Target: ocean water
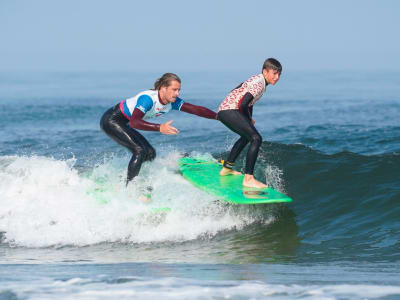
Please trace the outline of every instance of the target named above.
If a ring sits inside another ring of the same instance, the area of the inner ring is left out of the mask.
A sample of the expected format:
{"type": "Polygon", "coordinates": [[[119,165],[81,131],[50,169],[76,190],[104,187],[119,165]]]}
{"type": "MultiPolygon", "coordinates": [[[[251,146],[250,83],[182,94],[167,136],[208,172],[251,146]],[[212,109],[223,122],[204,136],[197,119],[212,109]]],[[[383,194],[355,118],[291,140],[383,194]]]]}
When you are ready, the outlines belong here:
{"type": "MultiPolygon", "coordinates": [[[[171,120],[180,131],[179,136],[167,136],[152,132],[143,133],[157,150],[156,161],[144,164],[140,174],[128,188],[123,187],[130,154],[100,131],[99,120],[105,110],[124,99],[152,86],[159,73],[106,72],[88,73],[0,73],[0,300],[29,299],[400,299],[400,72],[341,72],[335,71],[301,72],[287,71],[275,87],[267,87],[267,93],[254,107],[254,120],[263,140],[256,167],[256,176],[295,199],[292,203],[241,207],[224,204],[189,184],[178,174],[177,159],[186,154],[218,159],[226,156],[237,137],[217,121],[203,119],[181,112],[173,112],[153,121],[162,122],[171,120]],[[149,184],[153,187],[152,202],[147,205],[136,199],[149,184]],[[153,210],[165,206],[172,208],[169,212],[153,210]]],[[[253,74],[246,72],[228,72],[205,73],[188,72],[179,74],[183,81],[181,97],[189,102],[216,110],[226,93],[253,74]]],[[[239,169],[244,165],[244,154],[236,161],[239,169]]]]}

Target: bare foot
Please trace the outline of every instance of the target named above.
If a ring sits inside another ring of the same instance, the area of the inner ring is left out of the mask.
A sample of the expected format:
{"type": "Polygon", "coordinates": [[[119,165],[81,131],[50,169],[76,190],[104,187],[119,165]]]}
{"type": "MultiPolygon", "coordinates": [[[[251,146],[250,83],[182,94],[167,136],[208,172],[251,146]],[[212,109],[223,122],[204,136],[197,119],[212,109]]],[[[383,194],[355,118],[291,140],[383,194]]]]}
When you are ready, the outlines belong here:
{"type": "Polygon", "coordinates": [[[245,176],[243,180],[243,185],[244,187],[259,188],[266,188],[269,186],[255,179],[253,175],[245,174],[245,176]]]}
{"type": "Polygon", "coordinates": [[[227,168],[223,167],[220,172],[220,176],[233,175],[241,175],[241,173],[232,169],[227,168]]]}

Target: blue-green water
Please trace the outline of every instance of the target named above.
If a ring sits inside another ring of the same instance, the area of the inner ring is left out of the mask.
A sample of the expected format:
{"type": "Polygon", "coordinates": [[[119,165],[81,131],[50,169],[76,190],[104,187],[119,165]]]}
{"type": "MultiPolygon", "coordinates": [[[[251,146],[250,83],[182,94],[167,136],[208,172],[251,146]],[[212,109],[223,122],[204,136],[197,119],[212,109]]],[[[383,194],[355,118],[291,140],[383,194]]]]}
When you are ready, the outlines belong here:
{"type": "MultiPolygon", "coordinates": [[[[152,132],[143,133],[158,151],[156,161],[144,164],[139,177],[126,190],[124,183],[129,153],[100,131],[99,120],[104,111],[121,100],[150,87],[160,73],[0,73],[0,299],[251,299],[400,299],[400,127],[398,119],[400,108],[400,74],[380,72],[287,72],[276,86],[267,88],[267,93],[253,108],[256,125],[264,139],[256,167],[256,175],[295,200],[289,204],[239,207],[224,205],[189,184],[178,172],[177,159],[186,153],[199,156],[220,158],[225,156],[237,137],[217,121],[203,119],[180,112],[173,112],[153,121],[164,122],[172,119],[180,132],[178,136],[167,136],[152,132]],[[153,186],[152,204],[144,204],[136,199],[147,185],[153,186]],[[93,190],[103,181],[108,205],[100,204],[93,190]],[[172,212],[153,214],[152,207],[171,206],[172,212]]],[[[181,97],[189,102],[216,109],[227,92],[252,74],[243,72],[231,73],[179,73],[183,81],[181,97]]],[[[237,162],[239,169],[245,160],[243,154],[237,162]]]]}

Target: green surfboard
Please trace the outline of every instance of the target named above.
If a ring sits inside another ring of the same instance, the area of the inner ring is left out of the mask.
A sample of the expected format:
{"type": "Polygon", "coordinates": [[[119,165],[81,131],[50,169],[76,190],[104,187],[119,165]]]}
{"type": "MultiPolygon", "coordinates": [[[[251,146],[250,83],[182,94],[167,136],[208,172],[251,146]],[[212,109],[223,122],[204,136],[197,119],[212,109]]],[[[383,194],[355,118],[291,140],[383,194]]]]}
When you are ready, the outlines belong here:
{"type": "MultiPolygon", "coordinates": [[[[97,204],[106,205],[110,203],[115,194],[119,194],[119,196],[123,196],[125,193],[129,193],[125,188],[119,189],[121,188],[117,185],[110,183],[105,179],[100,177],[96,178],[95,176],[90,177],[86,177],[92,180],[93,184],[86,188],[86,194],[96,200],[97,204]]],[[[152,202],[152,194],[148,187],[143,189],[142,197],[146,197],[149,203],[143,202],[141,203],[148,205],[152,213],[163,213],[171,211],[171,208],[167,207],[159,206],[153,206],[158,204],[152,202]]],[[[140,200],[132,198],[132,201],[136,201],[140,204],[140,200]]]]}
{"type": "Polygon", "coordinates": [[[248,188],[242,186],[242,183],[244,175],[236,175],[220,176],[219,171],[223,168],[221,164],[215,161],[186,157],[184,157],[179,159],[178,163],[183,177],[195,186],[216,197],[227,202],[238,204],[251,204],[272,203],[289,202],[293,201],[290,197],[271,188],[262,189],[248,188]]]}

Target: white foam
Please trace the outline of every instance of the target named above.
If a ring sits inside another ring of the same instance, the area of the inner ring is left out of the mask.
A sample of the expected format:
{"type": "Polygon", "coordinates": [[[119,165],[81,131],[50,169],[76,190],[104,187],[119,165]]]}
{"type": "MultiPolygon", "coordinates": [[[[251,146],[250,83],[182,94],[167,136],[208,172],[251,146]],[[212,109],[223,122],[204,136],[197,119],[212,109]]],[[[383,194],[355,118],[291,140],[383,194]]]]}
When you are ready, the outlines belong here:
{"type": "Polygon", "coordinates": [[[53,299],[56,294],[58,299],[185,299],[307,299],[329,300],[340,299],[371,299],[389,297],[398,297],[400,293],[400,287],[393,286],[361,284],[335,285],[300,285],[274,284],[252,280],[241,281],[225,280],[217,280],[211,281],[169,277],[155,279],[134,277],[124,277],[125,282],[117,284],[104,282],[101,278],[92,279],[82,278],[73,278],[67,281],[51,280],[47,279],[28,284],[24,282],[15,281],[8,284],[8,288],[23,298],[32,299],[53,299]]]}
{"type": "Polygon", "coordinates": [[[131,283],[119,285],[106,290],[102,289],[94,289],[82,291],[73,296],[80,298],[115,299],[129,298],[134,297],[140,299],[238,299],[267,299],[272,297],[275,299],[314,299],[323,300],[346,299],[364,299],[377,298],[394,295],[396,296],[400,295],[400,288],[395,286],[363,285],[338,285],[316,286],[283,285],[269,284],[263,282],[253,281],[249,281],[242,283],[235,281],[209,282],[201,282],[190,280],[169,278],[163,279],[131,283]],[[177,282],[182,280],[186,285],[177,282]]]}
{"type": "Polygon", "coordinates": [[[282,179],[283,177],[283,171],[281,170],[276,166],[271,165],[267,165],[265,169],[265,175],[267,184],[273,188],[284,193],[284,184],[282,179]]]}
{"type": "MultiPolygon", "coordinates": [[[[61,160],[36,156],[0,156],[0,188],[1,192],[0,221],[0,229],[6,242],[20,246],[37,247],[74,245],[81,246],[105,242],[130,242],[134,243],[168,241],[183,241],[215,235],[221,231],[240,228],[255,221],[256,217],[251,214],[234,212],[225,206],[220,205],[213,197],[195,188],[178,174],[177,163],[180,154],[174,152],[165,157],[159,157],[154,161],[143,165],[140,175],[125,189],[125,182],[127,158],[112,158],[85,174],[80,174],[75,167],[75,159],[61,160]],[[152,201],[149,205],[137,200],[147,186],[153,186],[152,201]],[[173,209],[168,213],[155,213],[151,210],[158,207],[169,207],[173,209]],[[99,199],[108,202],[102,205],[99,199]],[[96,188],[103,189],[100,193],[96,188]]],[[[274,218],[268,218],[265,222],[272,222],[274,218]]],[[[210,154],[201,154],[210,159],[210,154]]]]}

